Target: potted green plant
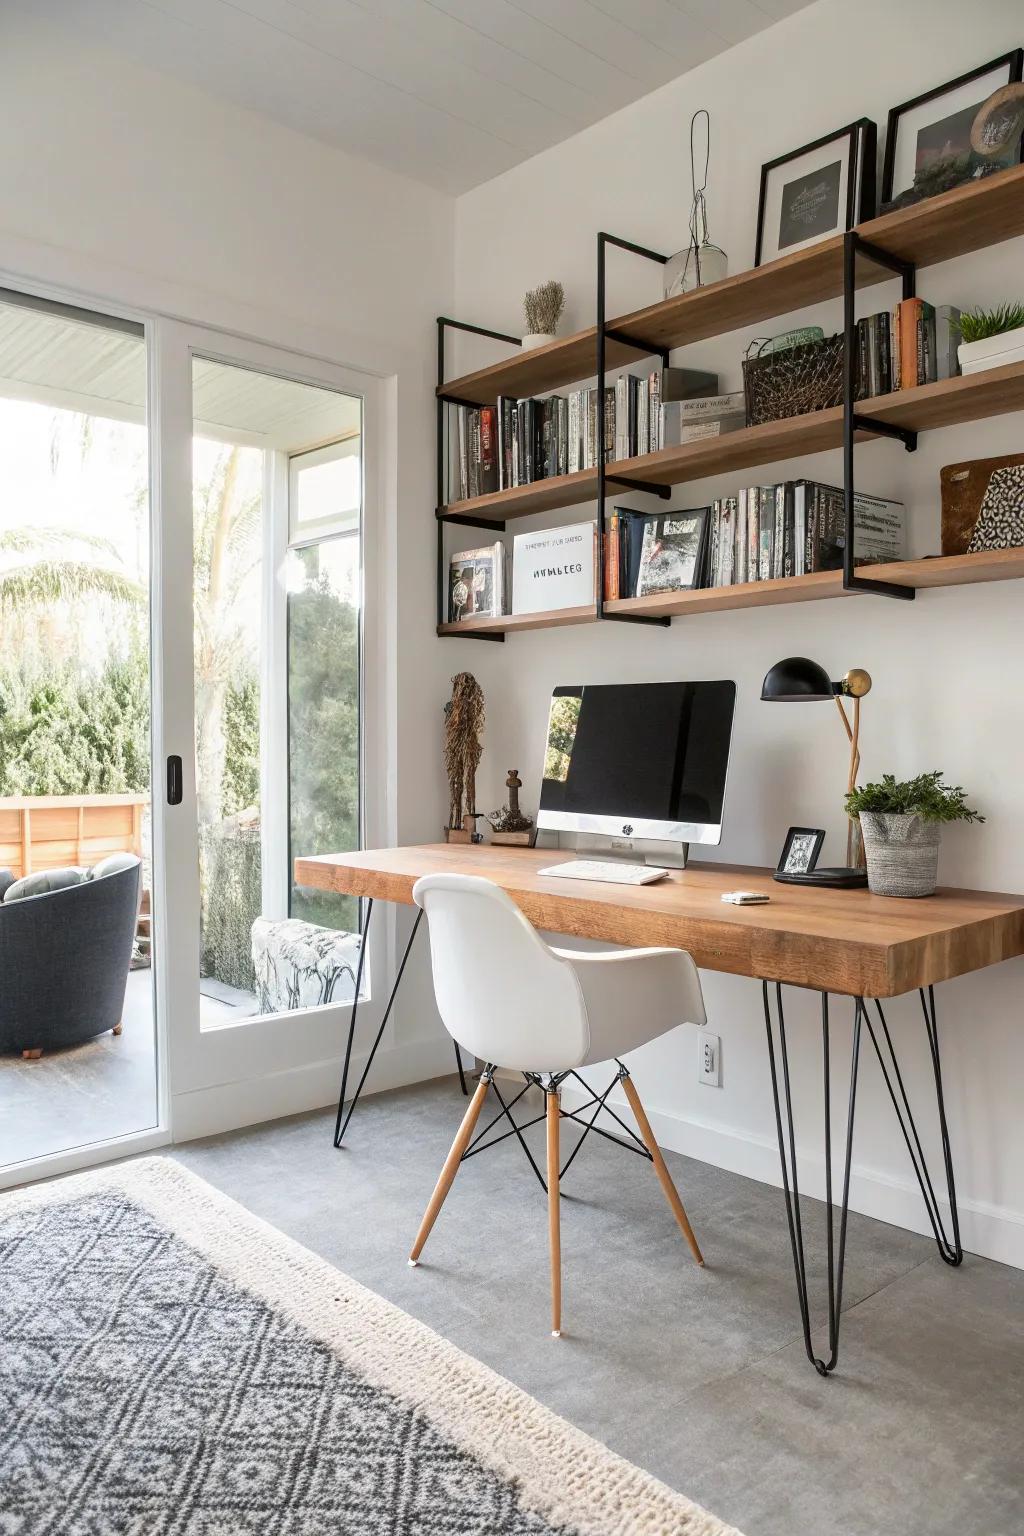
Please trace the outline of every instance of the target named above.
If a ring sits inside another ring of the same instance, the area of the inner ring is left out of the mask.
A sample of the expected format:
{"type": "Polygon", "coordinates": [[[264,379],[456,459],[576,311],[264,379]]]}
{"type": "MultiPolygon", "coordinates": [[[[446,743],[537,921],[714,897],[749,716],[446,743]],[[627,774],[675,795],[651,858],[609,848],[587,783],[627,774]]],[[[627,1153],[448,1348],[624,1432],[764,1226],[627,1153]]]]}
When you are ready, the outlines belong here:
{"type": "Polygon", "coordinates": [[[963,374],[968,374],[990,368],[1024,360],[1024,302],[1008,302],[989,309],[978,308],[961,314],[958,323],[959,335],[958,358],[963,374]]]}
{"type": "Polygon", "coordinates": [[[907,781],[898,781],[889,773],[879,782],[856,787],[845,798],[846,814],[859,820],[864,844],[869,888],[875,895],[917,897],[934,894],[937,882],[938,856],[942,823],[956,821],[981,822],[986,818],[967,806],[964,789],[942,783],[942,771],[933,771],[907,781]]]}

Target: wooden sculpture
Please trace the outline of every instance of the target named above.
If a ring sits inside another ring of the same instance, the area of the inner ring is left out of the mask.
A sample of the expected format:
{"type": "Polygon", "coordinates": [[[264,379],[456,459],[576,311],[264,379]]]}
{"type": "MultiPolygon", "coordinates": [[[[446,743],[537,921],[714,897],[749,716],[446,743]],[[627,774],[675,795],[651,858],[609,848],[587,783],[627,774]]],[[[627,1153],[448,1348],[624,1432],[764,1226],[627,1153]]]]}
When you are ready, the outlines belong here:
{"type": "Polygon", "coordinates": [[[517,769],[513,768],[508,771],[506,786],[508,790],[508,803],[499,810],[490,814],[488,818],[492,826],[491,842],[501,844],[528,846],[532,841],[533,820],[522,813],[519,803],[519,790],[523,787],[517,769]]]}
{"type": "Polygon", "coordinates": [[[445,707],[444,759],[449,788],[450,803],[446,837],[449,842],[469,842],[482,840],[476,829],[477,814],[475,803],[476,773],[482,754],[480,738],[485,718],[483,691],[471,673],[462,672],[452,677],[452,697],[445,707]]]}

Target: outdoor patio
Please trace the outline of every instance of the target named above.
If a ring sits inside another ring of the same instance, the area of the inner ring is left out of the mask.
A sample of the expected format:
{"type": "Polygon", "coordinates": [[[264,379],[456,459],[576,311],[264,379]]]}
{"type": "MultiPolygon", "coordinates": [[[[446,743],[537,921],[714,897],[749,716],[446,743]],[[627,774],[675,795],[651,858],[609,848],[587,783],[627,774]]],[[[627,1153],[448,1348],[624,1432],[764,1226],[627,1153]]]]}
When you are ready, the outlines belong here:
{"type": "MultiPolygon", "coordinates": [[[[104,1034],[84,1044],[46,1053],[41,1059],[27,1061],[16,1055],[0,1055],[0,1166],[145,1129],[156,1123],[156,1080],[151,969],[132,970],[127,981],[122,1035],[104,1034]]],[[[254,995],[205,980],[201,982],[201,1020],[205,1027],[249,1016],[256,1010],[254,995]]]]}

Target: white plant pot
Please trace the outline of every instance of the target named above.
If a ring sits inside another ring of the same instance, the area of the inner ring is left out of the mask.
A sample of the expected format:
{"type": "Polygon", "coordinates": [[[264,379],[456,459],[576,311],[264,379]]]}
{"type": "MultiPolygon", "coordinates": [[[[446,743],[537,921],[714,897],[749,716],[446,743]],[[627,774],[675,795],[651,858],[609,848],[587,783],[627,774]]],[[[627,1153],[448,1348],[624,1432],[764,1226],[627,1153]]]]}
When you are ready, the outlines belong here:
{"type": "Polygon", "coordinates": [[[898,897],[924,897],[933,894],[936,888],[941,822],[926,820],[915,814],[893,814],[861,812],[859,820],[863,838],[869,890],[876,895],[898,897]]]}
{"type": "Polygon", "coordinates": [[[1024,361],[1024,326],[971,343],[960,342],[957,353],[962,372],[965,375],[1008,364],[1024,361]]]}
{"type": "Polygon", "coordinates": [[[552,342],[556,339],[554,333],[530,333],[522,336],[522,349],[524,352],[544,346],[552,342]]]}

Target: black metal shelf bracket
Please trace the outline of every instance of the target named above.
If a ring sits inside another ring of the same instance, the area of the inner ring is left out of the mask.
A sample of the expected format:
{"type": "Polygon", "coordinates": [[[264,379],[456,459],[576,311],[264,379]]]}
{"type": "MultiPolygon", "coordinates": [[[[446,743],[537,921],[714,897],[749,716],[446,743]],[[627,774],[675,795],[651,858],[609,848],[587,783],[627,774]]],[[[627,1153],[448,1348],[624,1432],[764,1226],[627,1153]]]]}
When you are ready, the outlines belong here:
{"type": "MultiPolygon", "coordinates": [[[[522,347],[521,338],[498,331],[456,320],[446,316],[437,316],[436,474],[436,607],[438,629],[446,622],[448,586],[444,531],[446,523],[476,527],[491,527],[503,532],[506,524],[445,512],[445,409],[447,405],[463,405],[474,407],[482,403],[444,392],[446,372],[445,350],[446,330],[451,329],[522,347]]],[[[462,638],[504,643],[505,634],[467,629],[462,638]]]]}
{"type": "Polygon", "coordinates": [[[864,592],[904,601],[915,599],[916,588],[859,576],[855,567],[855,505],[854,450],[857,430],[892,437],[902,442],[909,453],[917,448],[917,433],[882,421],[856,410],[856,264],[859,256],[900,276],[904,300],[914,297],[916,269],[913,263],[904,260],[863,239],[854,229],[844,235],[843,268],[844,338],[843,389],[843,449],[845,533],[843,555],[843,591],[864,592]]]}
{"type": "Polygon", "coordinates": [[[608,484],[617,484],[631,491],[641,491],[667,500],[671,495],[670,487],[645,485],[607,472],[604,424],[604,398],[608,340],[612,339],[637,350],[640,355],[658,355],[667,366],[669,349],[658,348],[607,325],[606,304],[606,267],[607,247],[611,246],[662,265],[667,264],[668,256],[602,231],[597,235],[597,306],[596,329],[597,419],[596,446],[597,450],[598,558],[596,577],[597,611],[598,619],[666,627],[671,623],[669,618],[635,614],[615,613],[606,611],[604,591],[604,552],[606,544],[606,497],[608,484]]]}

